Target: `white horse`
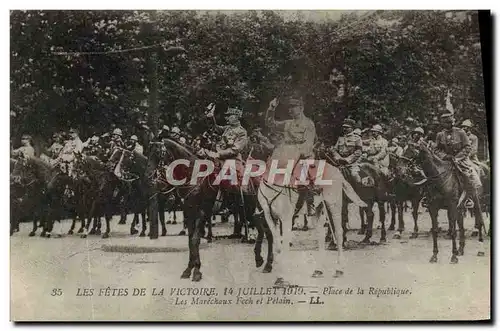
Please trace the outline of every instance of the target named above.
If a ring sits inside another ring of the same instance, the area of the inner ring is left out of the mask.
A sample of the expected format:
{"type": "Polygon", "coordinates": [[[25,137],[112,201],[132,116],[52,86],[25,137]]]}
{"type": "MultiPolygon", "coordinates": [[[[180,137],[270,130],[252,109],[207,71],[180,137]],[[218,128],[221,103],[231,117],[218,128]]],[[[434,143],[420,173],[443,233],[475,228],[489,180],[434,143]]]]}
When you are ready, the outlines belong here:
{"type": "MultiPolygon", "coordinates": [[[[283,274],[287,271],[283,269],[283,264],[290,262],[289,252],[292,233],[292,218],[299,194],[293,185],[283,185],[267,181],[265,176],[259,186],[257,197],[263,210],[267,224],[273,236],[273,255],[278,267],[278,277],[275,286],[284,286],[288,283],[284,281],[283,274]],[[281,259],[276,259],[279,254],[281,259]]],[[[335,277],[343,275],[344,256],[343,251],[343,229],[341,219],[342,198],[344,192],[355,205],[366,208],[366,205],[355,192],[351,185],[346,181],[339,169],[325,162],[315,161],[316,168],[321,162],[324,167],[323,174],[318,175],[323,180],[332,182],[317,186],[321,192],[319,201],[325,208],[318,208],[326,218],[318,218],[315,228],[318,235],[319,249],[319,255],[315,262],[322,265],[312,273],[314,278],[323,276],[322,264],[329,259],[325,253],[325,228],[319,219],[327,220],[330,214],[332,218],[338,250],[335,277]]]]}

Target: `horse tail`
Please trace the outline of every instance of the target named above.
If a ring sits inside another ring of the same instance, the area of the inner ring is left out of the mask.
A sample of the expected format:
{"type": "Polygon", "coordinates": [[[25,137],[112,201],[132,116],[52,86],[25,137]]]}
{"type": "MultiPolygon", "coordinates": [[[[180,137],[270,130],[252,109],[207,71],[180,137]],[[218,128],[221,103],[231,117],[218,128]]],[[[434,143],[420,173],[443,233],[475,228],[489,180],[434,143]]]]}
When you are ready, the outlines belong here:
{"type": "Polygon", "coordinates": [[[346,195],[352,202],[354,204],[357,206],[362,208],[367,207],[367,205],[359,196],[355,191],[349,182],[344,178],[342,178],[342,187],[343,191],[346,195]]]}

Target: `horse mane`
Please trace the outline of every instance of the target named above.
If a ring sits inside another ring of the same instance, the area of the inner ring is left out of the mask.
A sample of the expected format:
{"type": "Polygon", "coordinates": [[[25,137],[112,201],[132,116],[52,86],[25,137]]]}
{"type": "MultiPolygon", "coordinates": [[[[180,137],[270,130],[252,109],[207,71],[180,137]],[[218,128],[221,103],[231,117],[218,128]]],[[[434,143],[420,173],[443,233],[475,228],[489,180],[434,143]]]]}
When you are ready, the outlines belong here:
{"type": "Polygon", "coordinates": [[[177,142],[170,139],[164,139],[163,141],[166,147],[170,147],[170,151],[176,159],[182,159],[182,158],[191,160],[198,159],[198,158],[195,154],[195,152],[187,145],[181,144],[177,142]]]}

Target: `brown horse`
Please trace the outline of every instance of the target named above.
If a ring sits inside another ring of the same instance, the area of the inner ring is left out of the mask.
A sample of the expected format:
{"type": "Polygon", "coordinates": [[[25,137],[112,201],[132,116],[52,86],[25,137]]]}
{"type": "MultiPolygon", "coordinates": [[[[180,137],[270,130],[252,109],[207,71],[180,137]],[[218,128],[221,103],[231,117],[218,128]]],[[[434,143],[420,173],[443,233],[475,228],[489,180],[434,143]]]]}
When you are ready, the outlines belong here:
{"type": "MultiPolygon", "coordinates": [[[[438,231],[438,211],[441,209],[446,209],[448,218],[452,243],[452,254],[450,263],[458,263],[458,257],[464,254],[465,240],[464,220],[463,213],[464,206],[462,194],[465,190],[462,175],[452,160],[448,161],[441,159],[437,156],[424,144],[416,146],[419,152],[416,159],[420,164],[427,178],[426,183],[426,188],[428,203],[428,209],[432,222],[433,254],[430,259],[430,263],[437,263],[438,247],[437,241],[438,231]],[[457,224],[459,229],[459,246],[457,250],[456,242],[456,228],[457,224]]],[[[480,212],[476,214],[476,222],[479,232],[479,241],[483,243],[482,230],[483,222],[480,212]]],[[[478,256],[485,255],[482,249],[478,252],[478,256]]],[[[477,202],[476,207],[480,208],[477,202]]]]}
{"type": "Polygon", "coordinates": [[[396,214],[397,210],[398,222],[398,229],[394,236],[395,239],[400,239],[401,235],[405,228],[403,217],[404,203],[407,201],[411,201],[412,207],[412,215],[414,222],[414,227],[413,232],[410,237],[413,239],[418,237],[418,209],[423,196],[423,189],[418,183],[424,179],[421,173],[414,163],[414,161],[404,156],[398,156],[391,153],[389,170],[392,175],[391,185],[393,190],[393,197],[390,202],[391,208],[391,222],[389,230],[394,230],[396,214]]]}

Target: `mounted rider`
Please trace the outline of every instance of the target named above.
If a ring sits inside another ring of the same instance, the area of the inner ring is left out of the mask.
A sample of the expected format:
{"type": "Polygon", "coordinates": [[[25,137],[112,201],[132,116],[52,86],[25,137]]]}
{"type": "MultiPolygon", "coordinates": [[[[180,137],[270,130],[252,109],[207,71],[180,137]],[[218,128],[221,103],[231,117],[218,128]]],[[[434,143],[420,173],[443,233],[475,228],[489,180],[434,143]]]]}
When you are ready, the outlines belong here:
{"type": "Polygon", "coordinates": [[[61,134],[57,132],[53,134],[52,138],[53,144],[48,148],[47,152],[50,154],[48,156],[52,159],[54,159],[58,157],[63,147],[64,147],[62,143],[63,142],[61,134]]]}
{"type": "Polygon", "coordinates": [[[95,157],[99,157],[100,153],[101,155],[102,148],[99,143],[99,136],[95,135],[94,135],[86,141],[83,145],[83,153],[88,156],[95,157]]]}
{"type": "Polygon", "coordinates": [[[391,139],[391,142],[387,149],[389,153],[391,153],[397,156],[402,156],[404,151],[402,147],[399,144],[399,139],[396,137],[395,137],[391,139]]]}
{"type": "Polygon", "coordinates": [[[62,171],[68,175],[68,176],[73,177],[74,175],[73,171],[76,154],[82,153],[83,149],[83,143],[79,137],[79,131],[75,128],[71,128],[69,132],[70,139],[66,141],[64,146],[61,151],[57,159],[54,160],[53,165],[60,165],[62,171]]]}
{"type": "Polygon", "coordinates": [[[468,195],[477,206],[479,208],[477,193],[482,184],[476,167],[470,158],[471,152],[472,151],[471,144],[466,132],[462,129],[455,126],[455,119],[453,113],[449,112],[442,115],[441,117],[444,129],[438,133],[436,140],[436,155],[444,160],[452,161],[458,170],[465,185],[463,189],[465,189],[468,195]]]}
{"type": "Polygon", "coordinates": [[[367,150],[367,155],[365,159],[368,162],[372,163],[380,169],[383,174],[387,176],[389,173],[389,156],[387,152],[388,143],[386,139],[382,136],[383,132],[381,125],[377,124],[370,129],[373,135],[370,140],[370,144],[367,150]]]}
{"type": "Polygon", "coordinates": [[[467,119],[462,122],[461,127],[465,132],[466,133],[470,143],[471,147],[470,155],[469,156],[472,161],[476,163],[480,162],[479,161],[477,156],[478,148],[478,137],[474,134],[473,134],[471,130],[472,126],[472,122],[468,119],[467,119]]]}
{"type": "Polygon", "coordinates": [[[14,150],[11,150],[11,154],[13,157],[17,157],[25,159],[36,156],[35,155],[35,151],[33,147],[31,142],[32,138],[31,136],[27,134],[23,134],[21,138],[21,144],[22,146],[14,150]]]}
{"type": "Polygon", "coordinates": [[[355,121],[351,119],[346,119],[342,125],[343,134],[332,148],[333,156],[333,160],[338,164],[347,165],[350,169],[351,176],[353,177],[356,182],[361,183],[360,170],[358,163],[362,153],[363,144],[360,135],[356,134],[353,129],[355,121]]]}
{"type": "Polygon", "coordinates": [[[221,160],[228,159],[235,159],[241,163],[243,161],[241,153],[246,147],[248,143],[248,138],[247,131],[241,126],[239,118],[243,115],[241,109],[229,108],[226,113],[227,117],[226,116],[227,125],[223,126],[217,125],[214,118],[215,104],[211,103],[207,108],[208,112],[206,116],[213,119],[213,125],[216,132],[221,135],[219,140],[216,145],[216,152],[205,150],[203,150],[206,154],[212,158],[221,160]]]}
{"type": "Polygon", "coordinates": [[[138,137],[136,135],[132,135],[130,138],[130,143],[127,147],[127,149],[135,152],[141,155],[143,155],[144,150],[142,145],[140,145],[138,141],[138,137]]]}
{"type": "MultiPolygon", "coordinates": [[[[304,115],[304,103],[302,97],[298,96],[292,96],[288,98],[286,105],[289,109],[292,120],[276,121],[274,118],[276,109],[278,105],[278,101],[276,98],[271,101],[267,110],[266,125],[273,131],[279,131],[282,135],[282,139],[276,142],[274,150],[271,157],[272,160],[284,161],[293,160],[297,162],[302,159],[314,159],[314,144],[316,137],[316,129],[313,121],[304,115]]],[[[306,199],[308,215],[314,215],[314,196],[311,187],[303,186],[299,188],[299,197],[295,209],[294,215],[296,215],[301,208],[306,199]]]]}

